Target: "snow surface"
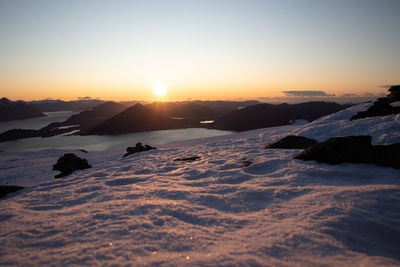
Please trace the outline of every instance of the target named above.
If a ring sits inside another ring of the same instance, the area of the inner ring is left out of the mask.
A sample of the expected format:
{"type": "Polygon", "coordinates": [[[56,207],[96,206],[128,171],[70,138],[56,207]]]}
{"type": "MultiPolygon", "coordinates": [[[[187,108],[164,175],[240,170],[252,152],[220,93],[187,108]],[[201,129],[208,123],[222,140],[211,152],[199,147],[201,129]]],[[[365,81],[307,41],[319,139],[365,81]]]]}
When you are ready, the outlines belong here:
{"type": "Polygon", "coordinates": [[[372,134],[374,143],[386,144],[399,141],[399,116],[390,116],[348,121],[349,116],[367,108],[368,104],[362,104],[299,127],[294,125],[256,130],[226,136],[180,142],[161,146],[157,149],[122,158],[124,151],[93,154],[73,151],[80,156],[87,158],[93,168],[77,172],[63,179],[53,179],[52,164],[66,151],[50,150],[0,156],[0,184],[17,184],[31,187],[9,195],[0,201],[0,265],[130,265],[135,266],[146,265],[255,266],[259,265],[298,266],[354,266],[400,265],[400,170],[367,164],[351,164],[331,165],[292,159],[302,150],[264,149],[266,143],[275,141],[289,134],[298,134],[322,140],[331,136],[341,135],[372,134]],[[175,157],[202,156],[193,162],[176,162],[175,157]]]}
{"type": "Polygon", "coordinates": [[[349,118],[353,115],[360,111],[366,110],[373,103],[364,103],[324,117],[298,128],[290,133],[294,135],[299,135],[315,139],[319,141],[323,141],[331,137],[358,135],[372,135],[372,144],[385,144],[400,143],[400,114],[396,114],[382,117],[371,117],[350,121],[349,118]]]}

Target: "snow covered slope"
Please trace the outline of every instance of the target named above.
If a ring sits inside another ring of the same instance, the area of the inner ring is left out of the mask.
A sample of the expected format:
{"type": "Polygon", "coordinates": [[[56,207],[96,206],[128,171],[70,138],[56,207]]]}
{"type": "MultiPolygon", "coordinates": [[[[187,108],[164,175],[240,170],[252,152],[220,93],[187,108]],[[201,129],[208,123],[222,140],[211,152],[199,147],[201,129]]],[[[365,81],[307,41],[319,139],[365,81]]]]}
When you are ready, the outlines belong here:
{"type": "Polygon", "coordinates": [[[158,149],[121,158],[124,151],[102,154],[76,153],[88,159],[93,168],[77,172],[63,179],[54,180],[51,167],[65,151],[48,151],[11,155],[0,157],[0,184],[18,184],[32,187],[9,195],[0,201],[0,265],[114,265],[199,265],[203,266],[228,265],[248,266],[267,265],[292,266],[358,265],[367,266],[387,265],[399,266],[400,259],[400,170],[365,164],[343,164],[335,166],[291,159],[301,150],[264,149],[264,145],[290,134],[298,134],[323,140],[329,136],[371,134],[376,145],[399,142],[399,116],[363,119],[349,122],[348,118],[369,104],[363,104],[302,126],[287,126],[255,130],[228,136],[182,142],[162,146],[158,149]],[[172,159],[189,156],[202,156],[198,160],[191,162],[179,162],[172,159]]]}
{"type": "Polygon", "coordinates": [[[291,133],[293,134],[313,138],[319,141],[323,141],[330,137],[357,135],[372,135],[372,144],[385,144],[400,143],[400,114],[380,117],[372,117],[350,121],[349,120],[350,117],[360,111],[366,110],[373,103],[366,103],[360,105],[354,106],[342,111],[324,117],[298,128],[291,133]]]}

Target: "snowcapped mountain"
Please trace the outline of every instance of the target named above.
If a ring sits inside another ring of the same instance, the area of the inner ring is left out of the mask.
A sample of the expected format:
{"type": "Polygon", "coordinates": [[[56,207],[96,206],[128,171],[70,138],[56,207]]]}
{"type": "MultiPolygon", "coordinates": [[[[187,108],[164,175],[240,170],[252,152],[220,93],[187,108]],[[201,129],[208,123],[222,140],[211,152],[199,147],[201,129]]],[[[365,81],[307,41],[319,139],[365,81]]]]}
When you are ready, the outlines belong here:
{"type": "Polygon", "coordinates": [[[355,106],[304,125],[294,125],[254,130],[227,136],[181,142],[161,146],[156,149],[122,158],[124,151],[96,154],[73,151],[78,155],[87,159],[93,168],[75,172],[67,177],[55,180],[51,167],[65,151],[52,150],[0,156],[0,184],[22,185],[30,187],[0,199],[0,265],[156,265],[175,266],[184,264],[202,266],[271,266],[323,266],[327,265],[398,266],[400,261],[400,170],[368,164],[349,164],[332,165],[292,159],[303,150],[275,149],[264,149],[265,144],[289,135],[299,135],[323,141],[329,137],[353,135],[372,135],[372,144],[390,144],[400,142],[400,114],[349,121],[350,117],[372,105],[368,103],[355,106]],[[174,161],[175,158],[199,156],[195,161],[174,161]]]}

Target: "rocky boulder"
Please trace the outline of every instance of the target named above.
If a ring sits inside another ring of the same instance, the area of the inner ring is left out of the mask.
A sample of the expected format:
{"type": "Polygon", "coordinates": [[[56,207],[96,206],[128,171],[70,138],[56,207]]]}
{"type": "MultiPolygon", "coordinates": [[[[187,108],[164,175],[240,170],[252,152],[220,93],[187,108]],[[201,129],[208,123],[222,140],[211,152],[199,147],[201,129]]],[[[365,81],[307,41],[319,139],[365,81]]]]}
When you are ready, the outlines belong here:
{"type": "Polygon", "coordinates": [[[290,135],[292,136],[287,136],[281,139],[274,143],[270,143],[265,146],[266,149],[305,149],[315,144],[318,144],[316,140],[300,136],[294,136],[290,135]]]}
{"type": "Polygon", "coordinates": [[[373,164],[381,166],[386,166],[400,169],[400,143],[389,145],[377,145],[375,146],[371,145],[371,136],[350,136],[346,137],[341,137],[329,138],[327,141],[316,144],[310,147],[295,157],[295,159],[302,159],[307,161],[312,160],[332,164],[339,164],[347,162],[352,163],[358,163],[373,164]]]}
{"type": "Polygon", "coordinates": [[[124,154],[123,157],[126,157],[132,154],[137,153],[154,149],[156,149],[156,148],[149,145],[147,145],[143,146],[140,142],[138,143],[137,143],[135,147],[127,147],[127,153],[124,154]]]}
{"type": "Polygon", "coordinates": [[[69,175],[76,170],[83,170],[89,168],[93,167],[92,166],[88,164],[88,161],[79,157],[72,153],[67,153],[60,157],[55,165],[53,165],[53,170],[57,170],[61,172],[61,173],[55,176],[55,178],[59,178],[64,177],[69,175]]]}
{"type": "Polygon", "coordinates": [[[25,187],[20,186],[8,185],[1,185],[0,188],[0,198],[2,198],[8,194],[9,193],[15,192],[21,190],[25,188],[25,187]]]}

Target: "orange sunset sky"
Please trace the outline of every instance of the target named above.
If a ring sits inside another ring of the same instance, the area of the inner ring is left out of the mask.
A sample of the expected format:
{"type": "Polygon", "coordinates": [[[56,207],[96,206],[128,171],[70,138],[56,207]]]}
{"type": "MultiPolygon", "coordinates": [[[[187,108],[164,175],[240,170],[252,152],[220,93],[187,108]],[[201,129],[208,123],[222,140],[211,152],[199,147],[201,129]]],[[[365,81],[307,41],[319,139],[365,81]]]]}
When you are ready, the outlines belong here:
{"type": "Polygon", "coordinates": [[[231,99],[253,99],[261,97],[285,97],[284,91],[321,91],[329,95],[355,94],[359,95],[384,93],[388,85],[400,83],[400,29],[399,25],[400,1],[383,0],[379,1],[320,1],[314,0],[294,1],[226,1],[69,1],[0,1],[0,83],[1,95],[11,99],[36,100],[48,98],[70,100],[86,96],[110,100],[144,100],[231,99]],[[154,94],[153,87],[156,82],[162,82],[167,88],[166,95],[161,97],[154,94]]]}

